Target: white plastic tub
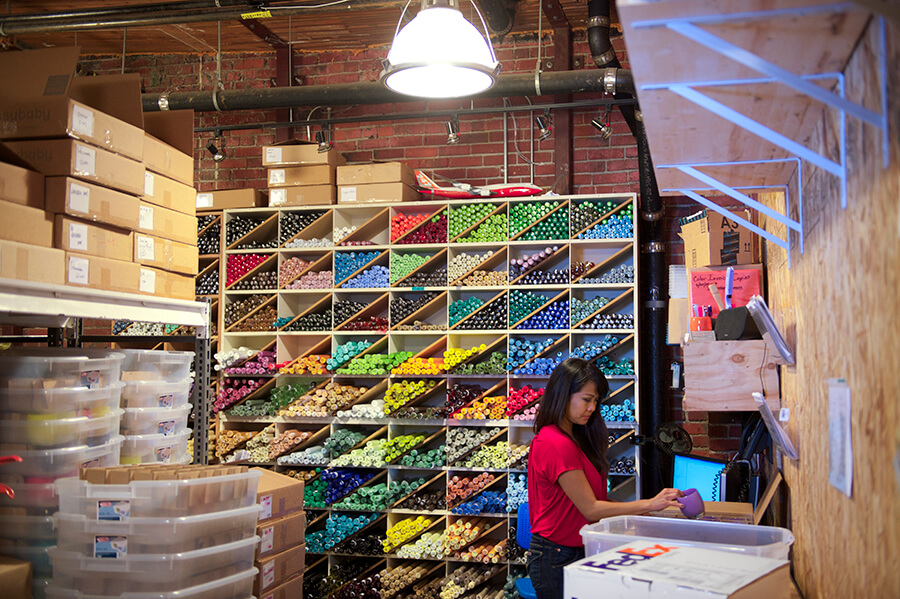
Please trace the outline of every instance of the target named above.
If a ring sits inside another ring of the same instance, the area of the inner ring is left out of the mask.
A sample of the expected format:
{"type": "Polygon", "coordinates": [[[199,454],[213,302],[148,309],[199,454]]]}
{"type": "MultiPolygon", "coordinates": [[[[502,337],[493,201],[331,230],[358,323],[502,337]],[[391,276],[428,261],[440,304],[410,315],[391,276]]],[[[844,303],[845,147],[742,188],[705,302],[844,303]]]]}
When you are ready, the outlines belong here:
{"type": "Polygon", "coordinates": [[[52,516],[34,516],[0,515],[0,539],[6,539],[32,546],[55,545],[56,533],[54,527],[54,520],[52,516]]]}
{"type": "Polygon", "coordinates": [[[110,441],[119,434],[120,421],[124,411],[120,409],[116,409],[103,416],[94,418],[78,417],[59,419],[46,419],[44,415],[31,415],[21,419],[11,420],[0,419],[0,449],[9,452],[17,452],[21,449],[34,450],[80,446],[102,446],[110,441]]]}
{"type": "Polygon", "coordinates": [[[597,523],[584,526],[581,530],[586,555],[594,555],[637,540],[649,540],[669,542],[677,545],[741,553],[778,559],[787,559],[794,537],[790,531],[784,528],[670,518],[639,516],[619,516],[604,519],[597,523]]]}
{"type": "Polygon", "coordinates": [[[165,593],[126,592],[116,595],[108,595],[86,594],[74,589],[67,589],[56,586],[49,586],[46,590],[46,598],[51,599],[252,599],[253,584],[254,578],[258,572],[255,567],[243,572],[201,585],[165,593]]]}
{"type": "Polygon", "coordinates": [[[177,382],[189,377],[194,358],[194,352],[150,350],[116,350],[126,354],[122,368],[122,379],[128,381],[154,381],[177,382]]]}
{"type": "Polygon", "coordinates": [[[187,427],[187,420],[192,408],[191,403],[177,408],[125,408],[121,423],[121,433],[126,436],[155,434],[172,435],[183,432],[187,427]]]}
{"type": "Polygon", "coordinates": [[[76,446],[61,449],[22,451],[16,452],[24,461],[5,463],[0,471],[0,480],[32,484],[45,484],[54,482],[58,478],[77,476],[80,468],[114,466],[119,464],[120,452],[124,438],[119,435],[107,443],[96,447],[76,446]]]}
{"type": "Polygon", "coordinates": [[[172,435],[155,434],[149,435],[126,436],[122,446],[120,463],[129,465],[134,464],[163,463],[171,463],[175,464],[183,463],[190,458],[187,449],[187,442],[191,431],[185,431],[172,435]]]}
{"type": "Polygon", "coordinates": [[[125,356],[117,351],[101,350],[50,348],[39,349],[35,348],[4,352],[0,357],[0,387],[22,389],[72,387],[97,388],[109,386],[120,380],[121,366],[125,356]]]}
{"type": "Polygon", "coordinates": [[[94,389],[76,388],[20,389],[0,389],[0,419],[6,414],[18,414],[47,415],[55,418],[92,417],[104,416],[119,406],[125,383],[115,382],[108,386],[94,389]]]}
{"type": "Polygon", "coordinates": [[[60,551],[80,552],[85,555],[94,555],[97,537],[115,537],[126,539],[125,555],[176,553],[212,547],[242,540],[253,536],[257,524],[259,505],[254,505],[234,510],[173,518],[142,518],[132,517],[118,521],[90,519],[82,515],[60,513],[56,515],[57,535],[57,546],[60,551]]]}
{"type": "Polygon", "coordinates": [[[160,593],[171,592],[217,581],[253,569],[255,549],[260,537],[254,536],[247,539],[224,545],[183,553],[129,555],[118,558],[95,558],[76,553],[52,549],[49,554],[53,562],[53,584],[58,587],[76,590],[87,595],[118,595],[138,589],[146,593],[160,593]]]}
{"type": "Polygon", "coordinates": [[[188,404],[192,383],[192,379],[184,379],[177,382],[155,382],[127,381],[121,397],[121,406],[126,409],[137,408],[158,408],[162,407],[177,408],[188,404]]]}
{"type": "Polygon", "coordinates": [[[11,557],[25,561],[30,561],[33,565],[33,574],[35,578],[48,578],[52,576],[52,571],[49,553],[53,550],[53,546],[32,546],[16,545],[12,546],[4,545],[0,545],[0,555],[11,557]]]}
{"type": "Polygon", "coordinates": [[[74,477],[57,481],[59,492],[59,511],[71,514],[82,514],[89,518],[99,518],[101,507],[121,514],[125,517],[178,517],[187,513],[198,514],[231,510],[255,505],[260,472],[250,470],[241,473],[207,478],[171,481],[133,481],[128,484],[114,485],[93,485],[74,477]]]}
{"type": "Polygon", "coordinates": [[[53,483],[39,484],[29,484],[11,481],[4,482],[15,491],[15,497],[11,498],[4,496],[2,500],[4,507],[15,513],[31,516],[48,516],[58,511],[59,501],[56,487],[53,483]]]}

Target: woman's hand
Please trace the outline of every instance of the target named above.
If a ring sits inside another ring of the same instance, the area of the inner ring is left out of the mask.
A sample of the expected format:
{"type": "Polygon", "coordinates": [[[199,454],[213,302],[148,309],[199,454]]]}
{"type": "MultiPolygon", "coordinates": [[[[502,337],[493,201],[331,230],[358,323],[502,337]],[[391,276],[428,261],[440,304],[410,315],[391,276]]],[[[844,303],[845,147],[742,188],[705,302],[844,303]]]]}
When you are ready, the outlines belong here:
{"type": "Polygon", "coordinates": [[[673,488],[665,488],[653,498],[649,500],[648,512],[662,510],[667,507],[671,506],[680,508],[683,506],[676,499],[685,495],[681,490],[673,488]]]}

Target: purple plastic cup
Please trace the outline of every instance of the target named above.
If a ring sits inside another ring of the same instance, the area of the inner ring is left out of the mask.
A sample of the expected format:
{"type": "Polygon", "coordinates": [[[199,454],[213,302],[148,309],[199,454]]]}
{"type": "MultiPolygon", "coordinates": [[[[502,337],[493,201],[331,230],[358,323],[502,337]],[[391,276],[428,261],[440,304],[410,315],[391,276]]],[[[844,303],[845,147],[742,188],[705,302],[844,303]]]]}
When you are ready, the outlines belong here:
{"type": "Polygon", "coordinates": [[[703,501],[699,493],[695,488],[693,488],[684,490],[684,497],[678,499],[683,506],[681,509],[682,513],[688,518],[697,518],[703,515],[705,510],[703,501]]]}

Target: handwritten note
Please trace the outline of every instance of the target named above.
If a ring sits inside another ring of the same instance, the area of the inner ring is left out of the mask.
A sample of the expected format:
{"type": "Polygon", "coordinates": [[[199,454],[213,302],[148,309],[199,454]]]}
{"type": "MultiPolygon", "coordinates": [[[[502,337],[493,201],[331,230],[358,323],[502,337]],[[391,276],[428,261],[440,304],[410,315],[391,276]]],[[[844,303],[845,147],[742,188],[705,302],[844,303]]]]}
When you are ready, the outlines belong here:
{"type": "MultiPolygon", "coordinates": [[[[690,300],[691,304],[703,306],[712,306],[712,316],[716,317],[719,311],[709,289],[710,284],[716,285],[723,300],[725,295],[727,267],[702,267],[689,269],[687,274],[690,300]]],[[[735,268],[732,302],[733,307],[745,306],[753,295],[762,295],[762,265],[743,265],[735,268]]]]}

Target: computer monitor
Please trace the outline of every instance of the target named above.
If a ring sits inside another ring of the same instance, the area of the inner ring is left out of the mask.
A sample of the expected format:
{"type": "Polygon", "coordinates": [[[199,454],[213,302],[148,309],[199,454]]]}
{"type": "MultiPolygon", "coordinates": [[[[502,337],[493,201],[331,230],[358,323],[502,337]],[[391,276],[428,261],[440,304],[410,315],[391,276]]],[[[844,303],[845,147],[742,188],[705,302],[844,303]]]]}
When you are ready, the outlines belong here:
{"type": "Polygon", "coordinates": [[[703,501],[726,501],[727,479],[726,467],[728,461],[687,454],[681,454],[675,453],[673,464],[673,479],[672,486],[682,490],[693,488],[697,489],[703,501]]]}

